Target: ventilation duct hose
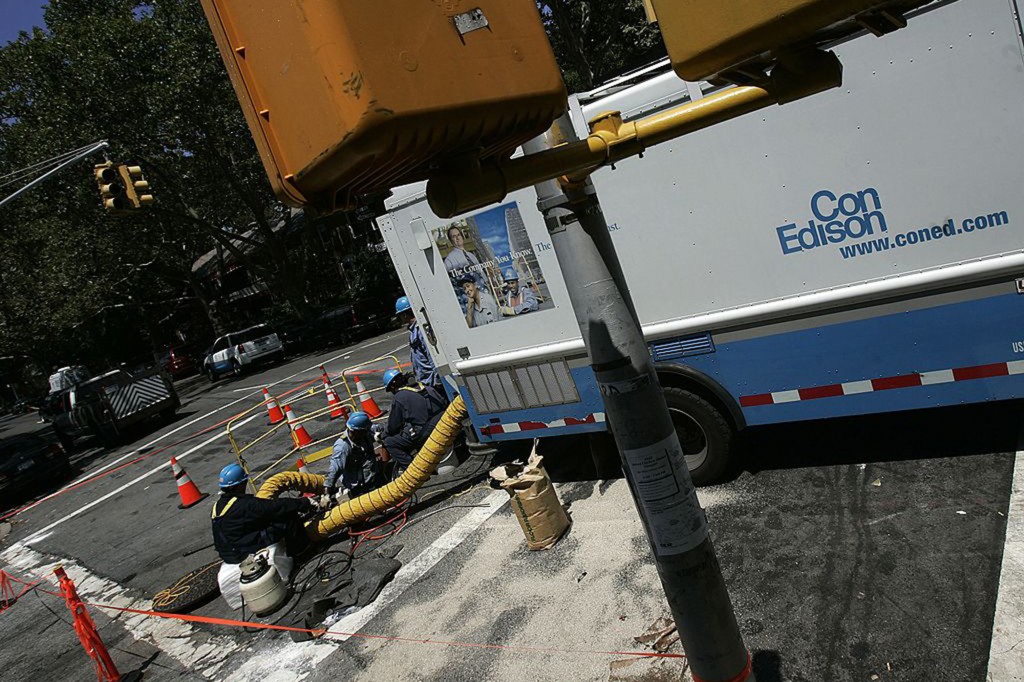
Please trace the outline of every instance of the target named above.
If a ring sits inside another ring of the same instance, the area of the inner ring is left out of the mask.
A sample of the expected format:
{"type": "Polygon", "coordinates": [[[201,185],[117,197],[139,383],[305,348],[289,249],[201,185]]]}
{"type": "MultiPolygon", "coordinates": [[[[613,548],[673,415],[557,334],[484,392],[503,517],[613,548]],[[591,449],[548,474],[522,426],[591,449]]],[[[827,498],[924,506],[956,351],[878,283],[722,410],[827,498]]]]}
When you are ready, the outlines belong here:
{"type": "Polygon", "coordinates": [[[299,471],[287,471],[273,475],[264,482],[256,494],[257,499],[275,499],[283,492],[290,491],[313,494],[324,494],[326,481],[324,476],[298,472],[299,471]]]}
{"type": "MultiPolygon", "coordinates": [[[[333,508],[321,519],[309,522],[305,528],[311,541],[322,541],[331,535],[354,523],[381,513],[407,498],[427,482],[462,429],[462,421],[469,414],[461,396],[457,396],[448,407],[424,445],[402,475],[396,480],[382,487],[333,508]]],[[[287,472],[282,472],[271,477],[260,488],[257,497],[264,499],[273,499],[286,490],[315,494],[323,492],[325,483],[324,476],[287,472]]]]}

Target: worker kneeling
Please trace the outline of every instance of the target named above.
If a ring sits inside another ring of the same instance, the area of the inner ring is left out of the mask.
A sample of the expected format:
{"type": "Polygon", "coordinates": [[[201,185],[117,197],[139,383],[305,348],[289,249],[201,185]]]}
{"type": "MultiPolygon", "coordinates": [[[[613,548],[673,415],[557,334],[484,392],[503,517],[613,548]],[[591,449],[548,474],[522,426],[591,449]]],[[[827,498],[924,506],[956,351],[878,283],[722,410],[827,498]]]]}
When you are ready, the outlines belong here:
{"type": "Polygon", "coordinates": [[[436,388],[419,384],[411,376],[394,369],[386,371],[383,377],[386,391],[393,395],[388,421],[383,429],[376,432],[378,439],[382,441],[384,447],[400,468],[405,469],[412,461],[415,454],[427,441],[448,406],[447,398],[436,388]]]}
{"type": "Polygon", "coordinates": [[[353,499],[381,486],[385,483],[382,465],[376,457],[371,430],[372,422],[365,412],[354,412],[346,421],[346,432],[334,443],[330,461],[330,468],[325,481],[326,493],[330,498],[335,498],[342,487],[347,489],[349,497],[353,499]]]}
{"type": "Polygon", "coordinates": [[[246,492],[248,476],[239,464],[230,464],[221,470],[219,478],[220,495],[212,508],[212,530],[215,548],[223,562],[218,573],[218,580],[224,600],[235,610],[243,606],[240,581],[241,575],[240,564],[251,555],[264,554],[285,583],[289,580],[293,564],[293,556],[304,548],[307,542],[303,527],[303,516],[320,510],[323,506],[319,498],[260,499],[246,492]]]}

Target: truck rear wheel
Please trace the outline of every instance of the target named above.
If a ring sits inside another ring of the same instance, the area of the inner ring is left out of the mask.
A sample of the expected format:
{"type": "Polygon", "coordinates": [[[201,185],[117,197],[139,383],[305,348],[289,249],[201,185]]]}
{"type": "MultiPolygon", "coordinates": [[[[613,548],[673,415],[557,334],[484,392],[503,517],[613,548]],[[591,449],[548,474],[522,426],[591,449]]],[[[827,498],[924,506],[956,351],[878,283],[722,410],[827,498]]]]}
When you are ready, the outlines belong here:
{"type": "Polygon", "coordinates": [[[53,429],[58,441],[66,453],[72,453],[75,448],[75,440],[71,436],[67,434],[54,424],[53,429]]]}
{"type": "Polygon", "coordinates": [[[698,395],[681,388],[664,388],[666,402],[692,478],[696,486],[709,485],[720,481],[728,472],[731,460],[734,431],[730,424],[718,409],[698,395]]]}

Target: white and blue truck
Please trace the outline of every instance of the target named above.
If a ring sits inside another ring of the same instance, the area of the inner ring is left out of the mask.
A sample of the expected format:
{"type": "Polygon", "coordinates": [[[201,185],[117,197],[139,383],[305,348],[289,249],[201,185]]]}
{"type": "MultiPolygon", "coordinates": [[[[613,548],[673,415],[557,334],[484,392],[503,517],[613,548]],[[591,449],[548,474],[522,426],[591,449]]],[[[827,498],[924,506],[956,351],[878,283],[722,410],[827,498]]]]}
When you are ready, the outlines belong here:
{"type": "MultiPolygon", "coordinates": [[[[643,155],[597,172],[593,177],[694,478],[699,483],[712,483],[728,469],[734,433],[749,426],[1011,399],[1024,396],[1024,56],[1017,0],[964,0],[930,5],[904,29],[880,41],[865,32],[833,46],[845,66],[843,87],[801,101],[751,114],[652,148],[643,155]]],[[[421,185],[397,189],[377,223],[419,318],[434,330],[436,362],[467,402],[477,434],[484,442],[604,431],[603,406],[533,190],[517,191],[496,205],[452,220],[433,216],[421,185]]],[[[572,118],[581,133],[596,114],[617,109],[627,121],[696,99],[727,86],[679,81],[666,60],[572,98],[572,118]]]]}

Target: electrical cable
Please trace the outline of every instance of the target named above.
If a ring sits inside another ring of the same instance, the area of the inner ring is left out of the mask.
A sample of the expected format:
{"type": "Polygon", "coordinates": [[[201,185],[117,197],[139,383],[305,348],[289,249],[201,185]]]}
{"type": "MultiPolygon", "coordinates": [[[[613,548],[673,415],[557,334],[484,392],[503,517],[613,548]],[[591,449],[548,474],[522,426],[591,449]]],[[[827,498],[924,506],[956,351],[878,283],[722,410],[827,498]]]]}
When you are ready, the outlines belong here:
{"type": "Polygon", "coordinates": [[[90,148],[95,145],[87,145],[83,147],[43,161],[21,169],[18,169],[0,177],[0,189],[10,185],[44,173],[51,168],[55,167],[90,148]]]}
{"type": "Polygon", "coordinates": [[[296,573],[292,580],[292,587],[297,595],[302,595],[309,591],[316,582],[327,582],[340,577],[351,570],[353,558],[351,551],[339,550],[329,550],[319,554],[315,566],[312,566],[312,562],[301,567],[296,573]],[[334,566],[339,563],[345,564],[340,570],[334,570],[334,566]],[[310,575],[302,577],[307,570],[310,575]],[[341,555],[337,558],[329,558],[335,555],[341,555]]]}
{"type": "Polygon", "coordinates": [[[25,173],[41,166],[50,165],[57,163],[66,158],[81,152],[95,145],[95,142],[70,151],[65,152],[22,168],[16,169],[0,176],[0,181],[14,175],[25,173]]]}

